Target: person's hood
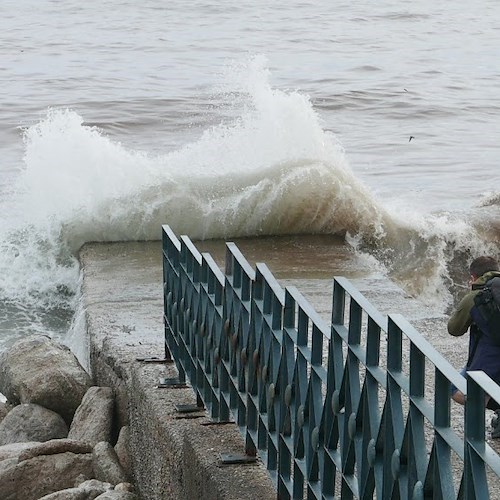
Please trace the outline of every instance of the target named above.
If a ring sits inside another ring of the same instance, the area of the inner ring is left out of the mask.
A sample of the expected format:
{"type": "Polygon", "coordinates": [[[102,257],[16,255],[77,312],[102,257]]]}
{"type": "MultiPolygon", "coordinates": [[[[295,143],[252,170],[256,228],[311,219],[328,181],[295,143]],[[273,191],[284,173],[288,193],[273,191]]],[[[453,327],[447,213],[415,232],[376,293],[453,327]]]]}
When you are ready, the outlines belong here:
{"type": "Polygon", "coordinates": [[[495,277],[500,277],[500,271],[489,271],[485,273],[474,282],[474,285],[484,285],[486,282],[495,277]]]}

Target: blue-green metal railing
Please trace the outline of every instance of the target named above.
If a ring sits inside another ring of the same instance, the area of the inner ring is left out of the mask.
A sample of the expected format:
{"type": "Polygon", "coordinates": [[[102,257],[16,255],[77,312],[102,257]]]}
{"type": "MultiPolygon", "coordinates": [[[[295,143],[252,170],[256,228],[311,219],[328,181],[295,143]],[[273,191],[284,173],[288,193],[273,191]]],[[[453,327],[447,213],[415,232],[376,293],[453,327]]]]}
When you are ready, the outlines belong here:
{"type": "Polygon", "coordinates": [[[168,226],[163,226],[165,350],[175,360],[181,384],[188,379],[197,397],[198,405],[204,405],[214,421],[227,422],[234,418],[244,438],[246,454],[260,456],[276,485],[278,498],[394,498],[479,499],[494,498],[488,480],[500,477],[500,458],[485,441],[485,393],[500,401],[500,389],[483,372],[469,372],[467,381],[400,315],[382,316],[345,278],[334,278],[332,325],[327,325],[294,287],[282,288],[264,264],[257,264],[254,270],[233,243],[226,243],[226,268],[223,274],[209,254],[200,254],[188,237],[177,238],[168,226]],[[450,382],[467,395],[463,436],[454,431],[450,421],[450,382]]]}

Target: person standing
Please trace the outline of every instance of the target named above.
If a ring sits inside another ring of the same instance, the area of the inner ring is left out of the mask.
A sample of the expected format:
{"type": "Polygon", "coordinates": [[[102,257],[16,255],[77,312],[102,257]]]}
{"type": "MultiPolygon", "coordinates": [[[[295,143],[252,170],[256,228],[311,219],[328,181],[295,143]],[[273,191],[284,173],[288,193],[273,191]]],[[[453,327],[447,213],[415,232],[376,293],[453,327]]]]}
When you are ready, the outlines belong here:
{"type": "MultiPolygon", "coordinates": [[[[488,332],[488,328],[475,305],[475,297],[488,281],[500,276],[498,261],[492,256],[482,256],[473,260],[469,268],[470,274],[469,284],[471,289],[462,299],[448,321],[448,333],[454,336],[463,336],[469,329],[470,335],[467,365],[460,371],[463,376],[466,371],[482,370],[499,385],[500,383],[500,345],[494,341],[488,332]]],[[[492,420],[492,438],[500,438],[500,405],[487,396],[486,407],[495,410],[496,414],[492,420]]],[[[465,395],[453,385],[452,390],[452,399],[461,404],[465,404],[465,395]]]]}

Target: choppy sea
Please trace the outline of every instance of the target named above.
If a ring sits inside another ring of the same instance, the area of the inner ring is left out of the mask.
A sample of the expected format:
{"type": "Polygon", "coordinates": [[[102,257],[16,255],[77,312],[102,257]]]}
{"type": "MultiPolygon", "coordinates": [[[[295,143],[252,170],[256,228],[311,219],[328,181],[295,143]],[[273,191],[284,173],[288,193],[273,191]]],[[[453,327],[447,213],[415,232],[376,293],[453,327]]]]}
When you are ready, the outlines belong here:
{"type": "Polygon", "coordinates": [[[278,4],[260,0],[203,2],[110,0],[106,1],[2,0],[0,14],[0,351],[18,337],[34,332],[64,336],[71,326],[79,295],[78,251],[85,242],[159,239],[162,223],[195,239],[324,234],[338,234],[354,252],[367,257],[377,271],[395,281],[409,293],[446,311],[463,289],[465,266],[477,254],[500,254],[500,131],[498,125],[500,114],[500,4],[492,0],[435,2],[427,0],[366,2],[291,1],[278,4]]]}

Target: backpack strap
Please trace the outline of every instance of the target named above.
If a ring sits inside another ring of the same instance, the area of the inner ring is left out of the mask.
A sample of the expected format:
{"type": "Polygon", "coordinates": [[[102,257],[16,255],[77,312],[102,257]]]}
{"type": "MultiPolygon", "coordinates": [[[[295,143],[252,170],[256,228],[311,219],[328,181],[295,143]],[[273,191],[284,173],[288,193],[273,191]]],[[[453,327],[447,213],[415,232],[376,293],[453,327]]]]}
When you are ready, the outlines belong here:
{"type": "MultiPolygon", "coordinates": [[[[483,333],[482,329],[477,325],[477,320],[481,318],[478,311],[473,310],[478,308],[475,304],[471,310],[472,322],[470,329],[470,335],[474,340],[474,344],[472,348],[473,349],[469,351],[469,355],[467,360],[466,367],[469,367],[473,359],[479,343],[479,341],[483,333]]],[[[480,290],[484,288],[485,284],[472,284],[472,290],[480,290]]]]}
{"type": "Polygon", "coordinates": [[[490,286],[493,300],[498,304],[500,304],[500,277],[496,276],[489,280],[486,284],[490,286]]]}
{"type": "Polygon", "coordinates": [[[472,362],[479,343],[479,341],[482,335],[482,332],[480,328],[474,323],[472,323],[470,329],[470,334],[474,339],[474,344],[471,351],[469,353],[468,360],[467,358],[466,368],[468,368],[472,362]]]}

